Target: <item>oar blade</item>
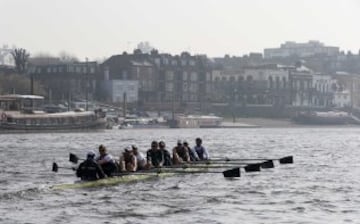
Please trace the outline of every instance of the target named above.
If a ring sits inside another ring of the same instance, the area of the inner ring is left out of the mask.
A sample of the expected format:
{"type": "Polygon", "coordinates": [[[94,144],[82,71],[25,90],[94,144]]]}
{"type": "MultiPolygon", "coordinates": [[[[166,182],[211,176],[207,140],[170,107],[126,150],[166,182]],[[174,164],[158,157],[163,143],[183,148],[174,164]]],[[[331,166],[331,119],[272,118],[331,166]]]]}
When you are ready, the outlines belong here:
{"type": "Polygon", "coordinates": [[[248,165],[244,167],[246,173],[247,172],[259,172],[260,170],[260,164],[248,164],[248,165]]]}
{"type": "Polygon", "coordinates": [[[293,156],[286,156],[288,157],[284,157],[280,159],[279,158],[279,163],[282,164],[292,164],[293,162],[293,156]]]}
{"type": "Polygon", "coordinates": [[[240,168],[234,168],[229,170],[223,171],[223,173],[224,177],[228,178],[235,177],[239,177],[241,176],[240,172],[240,168]]]}
{"type": "Polygon", "coordinates": [[[69,161],[76,164],[77,162],[78,164],[79,159],[75,154],[71,153],[69,155],[69,161]]]}
{"type": "Polygon", "coordinates": [[[274,168],[274,164],[272,160],[268,160],[260,164],[260,167],[264,169],[274,168]]]}
{"type": "Polygon", "coordinates": [[[58,172],[58,165],[54,162],[52,165],[52,171],[54,172],[58,172]]]}

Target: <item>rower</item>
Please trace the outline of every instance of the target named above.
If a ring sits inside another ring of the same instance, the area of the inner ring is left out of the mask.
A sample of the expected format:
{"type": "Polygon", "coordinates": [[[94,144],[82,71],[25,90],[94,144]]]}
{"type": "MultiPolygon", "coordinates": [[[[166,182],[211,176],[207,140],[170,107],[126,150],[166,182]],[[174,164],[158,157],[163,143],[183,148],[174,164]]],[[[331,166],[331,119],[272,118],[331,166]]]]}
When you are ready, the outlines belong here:
{"type": "Polygon", "coordinates": [[[147,169],[155,167],[162,167],[163,163],[164,163],[164,159],[163,155],[159,149],[158,146],[158,142],[156,141],[152,141],[151,146],[151,148],[147,151],[146,155],[147,159],[147,163],[146,167],[147,169]]]}
{"type": "Polygon", "coordinates": [[[104,172],[108,177],[111,177],[113,172],[114,172],[117,170],[117,166],[115,160],[114,160],[112,155],[108,153],[106,147],[102,145],[100,145],[98,149],[99,151],[99,155],[96,159],[96,162],[100,165],[104,172]]]}
{"type": "Polygon", "coordinates": [[[178,140],[177,144],[178,145],[173,148],[173,162],[176,166],[176,164],[181,164],[185,162],[190,162],[190,158],[188,150],[184,147],[181,141],[182,140],[178,140]]]}
{"type": "Polygon", "coordinates": [[[188,143],[189,142],[185,141],[183,143],[183,147],[187,149],[188,152],[190,157],[190,161],[199,161],[199,158],[195,150],[196,149],[191,148],[188,143]]]}
{"type": "Polygon", "coordinates": [[[105,176],[105,175],[99,164],[98,165],[94,159],[95,155],[95,154],[93,151],[89,151],[87,154],[87,159],[80,164],[76,171],[76,175],[82,179],[80,180],[88,181],[92,181],[106,177],[105,176]]]}
{"type": "Polygon", "coordinates": [[[145,169],[146,164],[146,160],[144,156],[141,152],[138,151],[138,147],[135,145],[133,145],[131,146],[133,154],[136,156],[137,162],[137,170],[140,170],[145,169]]]}
{"type": "Polygon", "coordinates": [[[137,169],[137,159],[133,152],[133,151],[130,147],[126,147],[120,158],[120,168],[122,172],[135,172],[137,169]]]}
{"type": "Polygon", "coordinates": [[[202,139],[200,138],[196,138],[195,143],[197,144],[194,147],[194,151],[197,153],[199,160],[208,160],[210,159],[209,154],[205,147],[203,146],[202,145],[202,139]]]}
{"type": "Polygon", "coordinates": [[[162,165],[166,166],[170,166],[172,165],[172,161],[170,153],[166,148],[165,142],[164,141],[160,141],[159,144],[159,150],[162,154],[164,158],[164,164],[162,165]]]}

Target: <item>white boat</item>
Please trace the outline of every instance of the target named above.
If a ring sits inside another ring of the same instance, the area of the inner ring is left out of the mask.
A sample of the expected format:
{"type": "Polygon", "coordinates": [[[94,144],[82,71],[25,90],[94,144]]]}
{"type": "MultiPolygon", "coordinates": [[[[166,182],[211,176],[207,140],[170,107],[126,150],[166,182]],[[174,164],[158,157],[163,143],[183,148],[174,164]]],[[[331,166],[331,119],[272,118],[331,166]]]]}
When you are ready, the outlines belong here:
{"type": "Polygon", "coordinates": [[[0,96],[0,112],[1,116],[0,123],[0,130],[29,131],[55,131],[77,129],[90,129],[105,128],[106,123],[105,114],[100,111],[80,111],[82,110],[64,112],[48,113],[41,109],[41,105],[44,98],[43,96],[33,95],[26,95],[10,94],[0,96]]]}
{"type": "Polygon", "coordinates": [[[352,124],[356,123],[352,116],[349,113],[340,111],[332,111],[322,112],[316,111],[313,111],[309,112],[298,112],[294,118],[293,116],[293,120],[298,123],[302,124],[323,125],[337,125],[348,124],[352,124]]]}

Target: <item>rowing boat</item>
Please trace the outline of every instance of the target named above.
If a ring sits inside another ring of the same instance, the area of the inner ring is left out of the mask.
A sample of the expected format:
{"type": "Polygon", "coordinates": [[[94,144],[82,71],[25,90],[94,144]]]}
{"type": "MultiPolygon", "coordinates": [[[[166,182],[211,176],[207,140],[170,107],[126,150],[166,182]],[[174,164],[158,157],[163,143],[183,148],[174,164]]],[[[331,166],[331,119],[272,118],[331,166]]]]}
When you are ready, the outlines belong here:
{"type": "Polygon", "coordinates": [[[59,184],[52,186],[51,189],[58,190],[74,189],[85,188],[93,188],[98,187],[111,186],[121,184],[131,183],[166,177],[173,176],[177,174],[185,174],[204,173],[207,168],[188,168],[185,170],[176,170],[176,172],[169,172],[166,169],[162,170],[157,170],[140,172],[132,173],[134,174],[128,173],[124,174],[120,173],[115,173],[114,177],[101,179],[94,181],[82,181],[80,180],[73,183],[69,183],[59,184]]]}
{"type": "Polygon", "coordinates": [[[143,181],[147,180],[154,179],[161,177],[171,176],[175,174],[176,173],[151,173],[147,174],[143,174],[125,175],[121,176],[117,176],[109,178],[101,179],[94,181],[77,181],[73,183],[67,183],[55,185],[51,187],[51,189],[58,190],[74,189],[85,188],[91,188],[98,187],[111,186],[120,184],[131,183],[139,181],[143,181]]]}
{"type": "MultiPolygon", "coordinates": [[[[264,158],[258,159],[215,159],[208,161],[198,161],[202,163],[196,162],[192,164],[184,164],[179,166],[165,167],[148,170],[132,173],[133,172],[119,173],[115,173],[114,177],[102,179],[94,181],[77,181],[73,183],[67,183],[55,185],[50,188],[58,190],[86,188],[109,186],[125,183],[129,183],[148,180],[161,177],[172,176],[178,174],[210,173],[222,173],[227,178],[240,177],[240,168],[244,168],[245,172],[256,172],[260,171],[260,168],[265,169],[274,168],[273,160],[278,160],[280,164],[289,164],[293,163],[293,156],[288,156],[278,159],[268,159],[264,158]],[[242,162],[247,160],[262,161],[260,162],[252,163],[242,162]],[[220,168],[225,168],[225,171],[211,170],[220,168]],[[225,162],[220,165],[219,161],[225,162]],[[236,163],[231,163],[232,161],[236,163]]],[[[79,159],[76,155],[70,153],[69,160],[70,162],[77,163],[79,159]]],[[[53,172],[57,172],[58,168],[75,169],[68,167],[59,167],[54,161],[52,169],[53,172]]]]}

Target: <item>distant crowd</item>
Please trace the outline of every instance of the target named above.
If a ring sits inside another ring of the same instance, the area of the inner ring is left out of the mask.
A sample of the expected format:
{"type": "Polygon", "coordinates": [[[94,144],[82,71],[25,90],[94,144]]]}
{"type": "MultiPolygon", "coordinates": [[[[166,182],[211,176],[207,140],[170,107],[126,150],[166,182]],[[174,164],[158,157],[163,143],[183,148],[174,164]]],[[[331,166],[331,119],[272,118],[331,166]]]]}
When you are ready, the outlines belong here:
{"type": "Polygon", "coordinates": [[[172,150],[172,155],[167,149],[164,141],[151,141],[151,148],[146,151],[146,157],[139,151],[137,146],[133,145],[126,147],[117,160],[109,153],[104,145],[100,145],[98,149],[99,155],[95,156],[95,152],[91,151],[87,152],[86,160],[81,163],[77,169],[76,174],[79,177],[83,180],[95,180],[107,177],[112,177],[116,173],[120,172],[124,173],[129,172],[135,172],[141,170],[148,170],[154,168],[174,166],[197,161],[207,160],[210,158],[207,149],[202,144],[202,138],[195,138],[195,147],[190,147],[187,141],[178,140],[177,145],[172,150]]]}

